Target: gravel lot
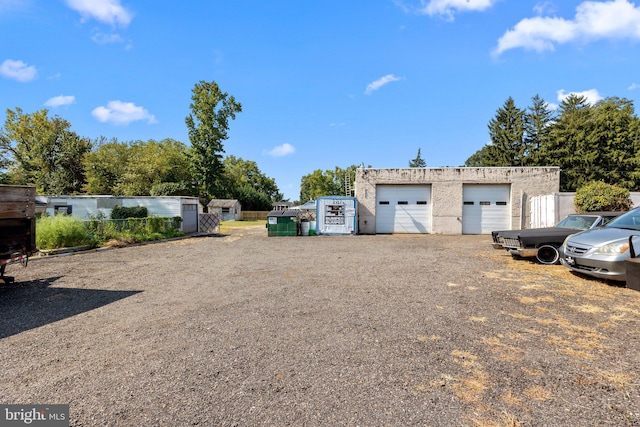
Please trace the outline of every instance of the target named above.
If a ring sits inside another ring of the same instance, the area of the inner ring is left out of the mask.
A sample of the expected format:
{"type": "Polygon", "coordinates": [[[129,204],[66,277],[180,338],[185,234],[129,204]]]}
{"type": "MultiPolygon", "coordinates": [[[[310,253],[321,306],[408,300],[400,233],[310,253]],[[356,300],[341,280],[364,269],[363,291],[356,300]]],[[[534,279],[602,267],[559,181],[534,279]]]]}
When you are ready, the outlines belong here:
{"type": "Polygon", "coordinates": [[[194,238],[31,261],[27,269],[8,267],[18,283],[0,288],[0,361],[2,368],[0,403],[41,404],[70,404],[71,425],[157,426],[444,426],[640,426],[640,292],[576,276],[560,266],[547,267],[513,259],[505,252],[491,249],[489,236],[359,236],[267,237],[265,227],[231,231],[227,236],[194,238]]]}

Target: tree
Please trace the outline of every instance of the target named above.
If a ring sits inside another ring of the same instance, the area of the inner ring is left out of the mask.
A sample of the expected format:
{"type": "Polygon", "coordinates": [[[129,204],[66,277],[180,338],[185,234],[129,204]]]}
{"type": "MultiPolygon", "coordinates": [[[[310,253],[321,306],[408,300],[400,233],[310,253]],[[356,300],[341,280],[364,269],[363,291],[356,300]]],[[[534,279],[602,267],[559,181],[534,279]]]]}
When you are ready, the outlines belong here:
{"type": "Polygon", "coordinates": [[[592,108],[591,121],[592,127],[586,136],[585,150],[593,153],[586,157],[593,159],[582,175],[583,182],[597,180],[628,189],[637,189],[640,184],[640,173],[638,169],[640,163],[638,147],[640,143],[640,120],[634,113],[633,102],[623,98],[612,97],[600,101],[592,108]]]}
{"type": "Polygon", "coordinates": [[[516,107],[513,97],[509,97],[505,102],[502,108],[498,109],[494,118],[491,119],[488,125],[489,133],[491,141],[471,156],[465,163],[466,166],[519,166],[524,164],[527,152],[524,141],[525,123],[525,111],[516,107]]]}
{"type": "Polygon", "coordinates": [[[270,198],[265,193],[258,190],[249,184],[243,184],[235,188],[234,196],[233,197],[238,200],[244,209],[250,211],[254,210],[259,211],[271,210],[273,200],[270,198]]]}
{"type": "Polygon", "coordinates": [[[87,138],[82,138],[70,130],[70,123],[58,117],[48,118],[48,111],[44,109],[31,114],[24,113],[19,107],[14,111],[8,109],[4,129],[0,130],[0,161],[6,169],[9,181],[15,184],[35,185],[38,192],[46,194],[75,194],[81,191],[85,181],[84,170],[82,163],[84,156],[91,150],[92,144],[87,138]]]}
{"type": "MultiPolygon", "coordinates": [[[[273,201],[280,201],[283,196],[279,191],[274,179],[269,177],[262,173],[255,162],[229,155],[223,161],[229,192],[225,197],[233,197],[237,198],[236,194],[241,187],[248,186],[254,189],[258,192],[266,195],[268,200],[273,201]]],[[[248,208],[243,204],[244,210],[248,208]]],[[[248,194],[244,189],[243,193],[248,194]]]]}
{"type": "Polygon", "coordinates": [[[539,152],[541,147],[547,144],[551,128],[554,122],[554,113],[549,109],[548,104],[536,94],[532,99],[532,105],[528,107],[525,115],[524,128],[524,159],[523,164],[531,166],[541,166],[539,152]]]}
{"type": "Polygon", "coordinates": [[[128,196],[150,195],[154,186],[163,183],[190,183],[191,179],[187,146],[172,139],[165,139],[161,141],[150,140],[145,142],[139,140],[128,145],[128,159],[124,174],[115,189],[118,193],[128,196]]]}
{"type": "Polygon", "coordinates": [[[419,147],[418,150],[417,155],[415,159],[409,161],[409,167],[412,168],[423,168],[427,166],[426,162],[425,160],[421,158],[421,150],[419,147]]]}
{"type": "Polygon", "coordinates": [[[592,108],[585,97],[572,94],[562,101],[559,108],[558,118],[550,130],[548,142],[540,148],[540,160],[549,166],[559,166],[562,172],[560,186],[560,191],[573,191],[588,180],[584,179],[585,174],[590,174],[589,170],[595,159],[596,152],[588,149],[586,137],[592,129],[592,108]]]}
{"type": "Polygon", "coordinates": [[[141,141],[122,143],[114,139],[108,142],[102,137],[97,144],[97,148],[86,156],[84,163],[87,173],[87,183],[84,188],[88,194],[106,194],[131,196],[150,195],[193,195],[191,171],[187,145],[172,139],[141,141]]]}
{"type": "Polygon", "coordinates": [[[323,171],[319,169],[301,178],[300,202],[305,202],[322,196],[337,195],[345,195],[346,178],[348,174],[351,183],[355,183],[355,173],[358,166],[352,165],[345,169],[336,166],[334,170],[329,170],[323,171]]]}
{"type": "Polygon", "coordinates": [[[115,138],[107,142],[105,137],[100,137],[96,142],[96,148],[85,156],[84,165],[86,172],[87,181],[84,190],[87,194],[118,195],[122,195],[119,185],[123,180],[129,160],[130,153],[128,144],[119,142],[115,138]]]}
{"type": "Polygon", "coordinates": [[[192,92],[191,114],[185,119],[191,144],[191,163],[195,183],[200,194],[207,197],[219,197],[225,193],[224,167],[221,154],[224,153],[223,141],[228,140],[229,119],[235,119],[235,114],[242,111],[242,105],[236,102],[234,97],[222,92],[215,82],[200,81],[194,88],[192,92]]]}
{"type": "Polygon", "coordinates": [[[497,110],[496,115],[489,123],[488,127],[491,140],[490,159],[494,166],[508,166],[523,165],[525,155],[524,138],[525,111],[517,108],[513,99],[509,97],[502,108],[497,110]]]}

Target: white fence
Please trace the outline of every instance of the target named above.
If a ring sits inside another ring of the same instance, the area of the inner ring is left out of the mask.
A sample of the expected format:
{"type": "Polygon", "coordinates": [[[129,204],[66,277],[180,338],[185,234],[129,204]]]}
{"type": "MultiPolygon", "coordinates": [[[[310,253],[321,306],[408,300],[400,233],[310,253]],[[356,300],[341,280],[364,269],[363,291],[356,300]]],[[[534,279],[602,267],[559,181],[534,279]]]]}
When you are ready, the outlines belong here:
{"type": "MultiPolygon", "coordinates": [[[[568,215],[576,213],[573,202],[575,193],[571,192],[563,192],[561,193],[555,193],[548,195],[532,196],[529,200],[530,225],[526,228],[536,228],[549,227],[553,226],[568,215]]],[[[640,192],[631,192],[630,195],[634,207],[640,206],[640,192]]]]}

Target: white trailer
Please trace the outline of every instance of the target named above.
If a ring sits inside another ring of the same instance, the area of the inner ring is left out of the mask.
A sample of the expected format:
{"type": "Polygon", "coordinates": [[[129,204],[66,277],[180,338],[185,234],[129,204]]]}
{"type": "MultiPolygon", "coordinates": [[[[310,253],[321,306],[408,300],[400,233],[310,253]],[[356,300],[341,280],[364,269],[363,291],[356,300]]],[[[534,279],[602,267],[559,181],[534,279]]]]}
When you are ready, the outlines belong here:
{"type": "Polygon", "coordinates": [[[357,234],[357,203],[356,198],[343,196],[323,196],[316,199],[316,233],[320,235],[352,235],[357,234]]]}

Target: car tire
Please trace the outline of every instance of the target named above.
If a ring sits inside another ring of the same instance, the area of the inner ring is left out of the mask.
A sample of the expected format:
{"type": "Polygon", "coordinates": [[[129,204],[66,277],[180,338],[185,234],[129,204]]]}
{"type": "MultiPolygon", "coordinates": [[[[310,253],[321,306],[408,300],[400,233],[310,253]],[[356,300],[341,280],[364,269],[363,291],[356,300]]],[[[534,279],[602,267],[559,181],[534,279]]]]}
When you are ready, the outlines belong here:
{"type": "Polygon", "coordinates": [[[537,261],[542,264],[549,265],[558,264],[559,262],[560,255],[557,247],[548,243],[547,245],[543,245],[539,247],[536,256],[537,261]]]}

